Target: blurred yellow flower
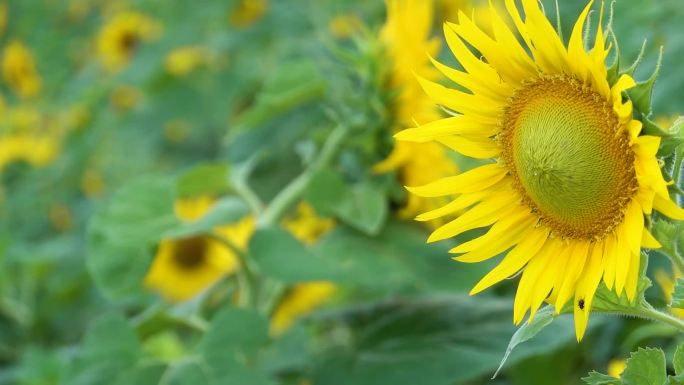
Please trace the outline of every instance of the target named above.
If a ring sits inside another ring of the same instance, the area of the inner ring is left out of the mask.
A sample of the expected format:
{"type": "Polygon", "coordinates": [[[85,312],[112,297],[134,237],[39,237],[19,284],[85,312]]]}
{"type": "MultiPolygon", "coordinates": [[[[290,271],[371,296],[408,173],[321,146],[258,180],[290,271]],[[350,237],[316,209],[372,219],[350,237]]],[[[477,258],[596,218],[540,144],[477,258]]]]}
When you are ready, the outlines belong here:
{"type": "Polygon", "coordinates": [[[192,46],[188,46],[186,47],[180,47],[173,50],[168,54],[165,60],[165,67],[167,72],[173,75],[180,76],[186,75],[205,62],[206,54],[204,47],[192,46]]]}
{"type": "Polygon", "coordinates": [[[60,232],[64,232],[70,229],[73,225],[73,215],[71,211],[68,206],[59,204],[61,205],[54,205],[50,208],[49,217],[52,224],[54,228],[60,232]]]}
{"type": "MultiPolygon", "coordinates": [[[[675,267],[672,268],[674,269],[673,273],[668,272],[662,269],[656,270],[654,277],[656,281],[659,285],[662,291],[664,298],[667,303],[671,303],[674,290],[675,289],[676,279],[683,277],[681,272],[675,267]]],[[[671,308],[671,312],[680,318],[684,318],[684,309],[671,308]]]]}
{"type": "Polygon", "coordinates": [[[239,0],[230,14],[229,19],[231,24],[237,27],[245,27],[249,26],[261,18],[266,11],[268,4],[267,0],[239,0]]]}
{"type": "Polygon", "coordinates": [[[166,140],[170,143],[180,143],[186,139],[190,133],[191,129],[191,126],[189,122],[183,119],[173,119],[164,124],[164,136],[166,140]]]}
{"type": "Polygon", "coordinates": [[[288,230],[293,236],[302,242],[310,245],[315,243],[319,238],[331,230],[335,225],[334,219],[319,217],[312,206],[302,201],[297,207],[294,215],[284,219],[282,223],[284,228],[288,230]]]}
{"type": "Polygon", "coordinates": [[[346,38],[352,35],[362,29],[362,22],[357,15],[350,13],[346,14],[337,15],[330,21],[328,26],[330,31],[334,37],[339,38],[346,38]]]}
{"type": "Polygon", "coordinates": [[[22,98],[28,98],[37,94],[40,90],[42,82],[40,77],[36,69],[34,58],[30,50],[21,42],[17,40],[13,40],[4,48],[2,65],[3,77],[8,86],[22,98]]]}
{"type": "MultiPolygon", "coordinates": [[[[392,65],[389,88],[400,91],[394,102],[395,124],[394,131],[424,123],[441,118],[439,111],[425,94],[416,79],[415,74],[434,80],[439,78],[439,74],[430,64],[428,55],[436,55],[440,48],[439,40],[430,38],[433,21],[433,1],[413,0],[388,0],[387,20],[381,32],[381,37],[392,65]]],[[[422,185],[443,177],[456,174],[458,169],[454,161],[450,159],[445,148],[438,143],[418,143],[396,142],[392,152],[386,159],[374,166],[374,172],[381,173],[398,170],[402,185],[422,185]]],[[[429,211],[445,204],[445,199],[426,198],[409,195],[405,207],[398,214],[404,218],[412,218],[424,211],[429,211]]]]}
{"type": "Polygon", "coordinates": [[[105,189],[105,182],[100,172],[94,169],[87,169],[84,173],[81,179],[81,190],[87,198],[92,199],[99,197],[103,193],[105,189]]]}
{"type": "Polygon", "coordinates": [[[116,15],[101,29],[97,37],[97,52],[105,68],[111,72],[116,72],[124,69],[142,43],[158,38],[161,32],[161,27],[157,22],[146,16],[136,12],[124,12],[116,15]]]}
{"type": "MultiPolygon", "coordinates": [[[[193,236],[188,238],[178,239],[165,239],[160,242],[156,255],[144,282],[145,286],[152,290],[157,292],[167,299],[175,302],[187,300],[195,296],[215,283],[221,278],[236,271],[239,267],[239,262],[233,251],[215,239],[205,236],[193,236]]],[[[213,232],[229,241],[238,248],[245,249],[248,241],[254,230],[254,218],[247,217],[238,222],[230,225],[215,228],[213,232]]],[[[175,211],[178,218],[187,222],[191,222],[201,219],[213,206],[214,200],[209,197],[202,197],[194,199],[176,201],[175,211]]]]}
{"type": "Polygon", "coordinates": [[[8,10],[8,6],[6,2],[1,2],[0,5],[0,36],[4,35],[5,31],[6,31],[9,13],[8,10]]]}
{"type": "Polygon", "coordinates": [[[310,282],[298,284],[291,288],[287,293],[272,316],[270,328],[272,335],[280,335],[292,326],[297,319],[311,312],[327,301],[335,293],[336,287],[332,282],[319,281],[321,282],[310,282]]]}
{"type": "MultiPolygon", "coordinates": [[[[277,307],[271,319],[271,334],[279,335],[291,327],[297,319],[311,312],[329,300],[336,290],[336,286],[332,282],[320,281],[299,283],[288,290],[277,307]]],[[[299,240],[309,245],[313,244],[322,236],[333,228],[335,223],[332,219],[319,217],[311,206],[306,203],[300,203],[293,216],[282,221],[283,227],[299,240]]]]}
{"type": "Polygon", "coordinates": [[[607,370],[609,376],[616,377],[614,378],[619,378],[622,374],[626,367],[626,361],[623,359],[614,359],[609,362],[607,370]]]}
{"type": "MultiPolygon", "coordinates": [[[[467,15],[474,15],[474,20],[481,29],[491,35],[493,34],[492,14],[489,9],[489,1],[485,0],[441,0],[440,2],[442,17],[444,21],[455,22],[458,20],[459,11],[467,15]]],[[[493,4],[496,10],[500,12],[504,10],[503,1],[494,1],[493,4]]]]}
{"type": "Polygon", "coordinates": [[[23,161],[33,166],[43,166],[49,164],[55,159],[58,153],[59,145],[58,139],[51,135],[17,134],[0,136],[0,171],[6,166],[11,163],[19,161],[23,161]]]}
{"type": "Polygon", "coordinates": [[[112,92],[110,99],[113,106],[118,110],[125,111],[133,109],[139,102],[141,98],[141,94],[139,90],[133,87],[129,86],[117,86],[112,92]]]}

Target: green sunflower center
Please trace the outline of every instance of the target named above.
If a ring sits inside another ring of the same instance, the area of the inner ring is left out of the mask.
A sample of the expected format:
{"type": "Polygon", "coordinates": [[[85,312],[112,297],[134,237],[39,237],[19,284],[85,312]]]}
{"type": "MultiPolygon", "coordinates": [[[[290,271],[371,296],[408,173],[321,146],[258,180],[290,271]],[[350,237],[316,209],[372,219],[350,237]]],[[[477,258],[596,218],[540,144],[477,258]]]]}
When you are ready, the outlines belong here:
{"type": "Polygon", "coordinates": [[[620,131],[621,126],[609,103],[597,93],[572,78],[560,76],[556,77],[543,77],[525,86],[515,94],[505,112],[501,137],[504,149],[504,158],[509,166],[516,182],[516,186],[526,202],[555,232],[564,237],[593,239],[601,238],[622,221],[624,208],[633,195],[637,185],[634,168],[634,157],[626,131],[620,131]]]}
{"type": "Polygon", "coordinates": [[[206,260],[208,245],[208,240],[204,237],[195,236],[195,237],[186,238],[178,240],[174,243],[173,255],[173,259],[177,265],[183,269],[191,270],[201,266],[206,260]]]}

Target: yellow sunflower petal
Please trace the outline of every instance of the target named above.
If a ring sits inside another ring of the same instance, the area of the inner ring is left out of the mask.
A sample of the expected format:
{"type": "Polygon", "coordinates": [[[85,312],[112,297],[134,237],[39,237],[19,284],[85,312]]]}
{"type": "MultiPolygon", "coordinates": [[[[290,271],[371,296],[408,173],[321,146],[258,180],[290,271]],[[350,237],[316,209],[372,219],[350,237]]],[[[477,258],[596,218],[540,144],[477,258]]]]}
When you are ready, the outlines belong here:
{"type": "Polygon", "coordinates": [[[641,244],[642,242],[642,247],[652,249],[657,249],[662,247],[662,246],[659,242],[651,233],[648,229],[644,227],[642,235],[642,237],[641,244]]]}
{"type": "Polygon", "coordinates": [[[600,282],[603,271],[603,254],[604,248],[601,243],[594,244],[582,276],[577,285],[575,293],[574,315],[576,336],[579,343],[585,334],[593,302],[594,296],[600,282]]]}
{"type": "Polygon", "coordinates": [[[654,200],[654,208],[661,213],[673,219],[684,221],[684,209],[681,208],[669,199],[669,196],[664,197],[660,194],[656,194],[654,200]]]}
{"type": "Polygon", "coordinates": [[[470,295],[474,295],[513,275],[525,266],[539,251],[547,240],[549,233],[549,229],[539,228],[531,232],[517,245],[506,255],[500,264],[481,279],[470,292],[470,295]]]}
{"type": "Polygon", "coordinates": [[[501,180],[506,176],[507,170],[496,164],[491,164],[482,166],[452,177],[447,177],[426,185],[418,187],[406,187],[410,192],[417,195],[425,197],[436,197],[450,195],[460,193],[468,193],[481,191],[495,184],[501,180]]]}

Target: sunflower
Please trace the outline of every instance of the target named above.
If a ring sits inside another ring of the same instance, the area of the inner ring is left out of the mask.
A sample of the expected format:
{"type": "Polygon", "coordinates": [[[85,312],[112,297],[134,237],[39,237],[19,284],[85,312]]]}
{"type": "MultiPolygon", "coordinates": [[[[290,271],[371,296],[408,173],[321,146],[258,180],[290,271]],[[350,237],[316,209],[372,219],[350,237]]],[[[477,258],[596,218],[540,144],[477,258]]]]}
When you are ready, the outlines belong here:
{"type": "MultiPolygon", "coordinates": [[[[188,238],[176,239],[165,239],[160,242],[156,255],[144,282],[145,286],[159,293],[164,297],[175,302],[187,300],[195,296],[212,285],[221,278],[236,271],[239,267],[238,259],[231,250],[221,243],[206,236],[193,236],[188,238]]],[[[252,217],[247,217],[236,223],[214,229],[215,233],[230,241],[238,248],[245,249],[248,241],[254,230],[254,221],[252,217]]],[[[191,222],[201,219],[213,207],[213,199],[206,197],[177,201],[175,206],[176,214],[182,221],[191,222]]]]}
{"type": "Polygon", "coordinates": [[[229,20],[231,24],[237,27],[242,28],[248,27],[260,19],[266,12],[268,5],[268,0],[239,0],[229,15],[229,20]]]}
{"type": "MultiPolygon", "coordinates": [[[[439,40],[430,38],[433,21],[433,1],[415,0],[389,0],[387,4],[387,20],[381,32],[381,38],[391,65],[389,77],[389,88],[398,94],[392,104],[395,132],[418,123],[425,123],[440,118],[440,112],[422,90],[413,73],[434,81],[441,75],[431,66],[425,52],[435,54],[440,48],[439,40]]],[[[420,143],[398,142],[386,159],[374,166],[374,172],[381,173],[398,170],[401,182],[410,185],[424,184],[446,176],[455,174],[458,170],[456,164],[450,159],[444,146],[438,143],[420,143]]],[[[424,198],[409,194],[406,204],[399,213],[401,217],[410,218],[423,211],[435,208],[443,203],[443,199],[424,198]]]]}
{"type": "MultiPolygon", "coordinates": [[[[270,329],[272,335],[279,335],[291,327],[297,319],[311,312],[329,300],[336,290],[334,283],[326,281],[300,282],[288,290],[279,303],[271,319],[270,329]]],[[[307,245],[312,245],[333,228],[335,223],[332,219],[319,217],[311,206],[303,202],[298,205],[294,215],[282,221],[282,226],[296,238],[307,245]]]]}
{"type": "Polygon", "coordinates": [[[3,102],[0,111],[1,118],[0,122],[0,172],[9,164],[17,162],[24,162],[35,167],[45,166],[52,163],[59,155],[63,133],[63,128],[55,117],[45,116],[36,109],[27,105],[9,106],[5,107],[3,102]]]}
{"type": "Polygon", "coordinates": [[[97,48],[98,54],[106,69],[113,73],[122,70],[129,62],[142,43],[157,38],[161,29],[157,23],[148,17],[136,12],[123,12],[113,17],[100,31],[97,38],[97,48]]]}
{"type": "Polygon", "coordinates": [[[505,5],[524,46],[494,7],[490,7],[493,37],[482,31],[465,13],[460,13],[458,23],[445,23],[444,30],[446,41],[465,71],[450,68],[434,60],[435,66],[460,87],[454,90],[420,77],[425,91],[436,103],[453,112],[453,116],[400,132],[396,138],[419,143],[437,141],[471,157],[485,160],[486,164],[464,173],[408,190],[421,197],[459,196],[446,205],[419,216],[419,220],[429,220],[462,210],[467,212],[433,231],[428,241],[433,242],[453,237],[469,230],[491,226],[485,234],[452,249],[456,260],[471,263],[483,261],[505,253],[499,265],[486,275],[472,290],[474,294],[522,271],[514,306],[514,323],[520,323],[529,309],[531,319],[546,299],[559,311],[572,299],[577,339],[581,340],[586,328],[595,293],[601,281],[611,290],[633,301],[637,293],[641,248],[656,248],[660,246],[645,226],[645,215],[650,215],[654,209],[671,218],[684,220],[684,211],[671,201],[656,156],[661,138],[641,134],[642,122],[633,119],[633,103],[622,92],[635,86],[635,81],[626,73],[611,82],[605,62],[610,51],[601,27],[602,11],[592,49],[585,50],[585,23],[593,2],[589,3],[576,21],[567,47],[535,0],[523,0],[524,20],[514,0],[506,0],[505,5]]]}
{"type": "Polygon", "coordinates": [[[23,43],[17,40],[13,40],[5,47],[3,52],[2,71],[4,80],[11,89],[23,98],[28,98],[36,95],[40,90],[42,82],[40,77],[36,69],[35,61],[31,52],[23,43]]]}

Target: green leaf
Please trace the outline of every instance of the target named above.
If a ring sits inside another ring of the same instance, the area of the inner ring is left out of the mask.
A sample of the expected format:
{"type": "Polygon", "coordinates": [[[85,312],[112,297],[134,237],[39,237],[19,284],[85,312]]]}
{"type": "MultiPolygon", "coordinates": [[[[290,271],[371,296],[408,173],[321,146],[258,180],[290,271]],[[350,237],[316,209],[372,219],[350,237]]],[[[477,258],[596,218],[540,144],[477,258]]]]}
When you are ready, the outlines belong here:
{"type": "Polygon", "coordinates": [[[502,368],[515,347],[522,343],[531,339],[552,323],[556,316],[553,305],[547,305],[537,313],[532,322],[526,321],[513,335],[506,350],[505,354],[497,370],[494,375],[495,378],[502,368]]]}
{"type": "MultiPolygon", "coordinates": [[[[358,305],[338,311],[330,311],[313,316],[317,323],[334,334],[347,337],[326,344],[325,349],[316,355],[312,383],[319,385],[339,384],[339,379],[344,377],[345,383],[354,384],[392,385],[400,384],[449,385],[474,382],[481,376],[491,376],[498,365],[512,334],[515,330],[510,319],[511,301],[484,297],[473,298],[465,296],[402,298],[385,302],[358,305]]],[[[571,317],[560,317],[526,344],[521,345],[509,358],[509,363],[513,364],[530,357],[549,353],[569,344],[575,344],[571,317]]]]}
{"type": "MultiPolygon", "coordinates": [[[[629,300],[624,292],[619,297],[614,290],[610,290],[606,287],[605,283],[601,283],[598,288],[595,295],[592,310],[599,311],[613,312],[628,311],[632,311],[637,306],[642,306],[640,305],[644,300],[644,293],[652,284],[649,278],[645,277],[641,277],[637,286],[637,293],[633,302],[629,300]]],[[[564,308],[564,312],[570,312],[572,311],[571,307],[567,308],[564,308]]],[[[645,263],[645,258],[642,257],[642,263],[645,263]]],[[[644,271],[643,266],[641,271],[644,271]]]]}
{"type": "Polygon", "coordinates": [[[671,307],[680,309],[684,309],[684,279],[680,278],[677,278],[676,282],[672,296],[671,307]]]}
{"type": "Polygon", "coordinates": [[[290,283],[294,283],[303,281],[332,280],[337,277],[337,269],[335,263],[328,258],[314,254],[289,233],[279,228],[272,227],[258,230],[251,238],[249,244],[249,251],[262,273],[266,276],[290,283]]]}
{"type": "Polygon", "coordinates": [[[666,384],[667,385],[684,385],[684,375],[679,374],[681,375],[672,376],[668,376],[668,380],[666,384]]]}
{"type": "Polygon", "coordinates": [[[66,377],[65,383],[76,385],[108,385],[121,373],[133,367],[139,358],[141,351],[140,344],[135,333],[122,316],[117,314],[110,314],[97,319],[86,333],[81,350],[70,368],[66,377]]]}
{"type": "Polygon", "coordinates": [[[160,381],[167,369],[167,365],[158,363],[143,365],[124,372],[120,375],[115,384],[118,385],[145,384],[159,384],[160,381]]]}
{"type": "Polygon", "coordinates": [[[176,186],[176,197],[181,199],[186,198],[190,198],[204,195],[215,196],[222,195],[230,190],[228,175],[229,168],[227,164],[219,163],[213,164],[209,163],[196,166],[184,172],[178,179],[176,186]]]}
{"type": "Polygon", "coordinates": [[[243,113],[235,123],[230,135],[233,135],[266,123],[297,107],[320,99],[324,94],[327,87],[327,81],[323,78],[314,61],[309,60],[287,62],[283,65],[276,67],[276,71],[271,74],[267,80],[253,107],[243,113]]]}
{"type": "Polygon", "coordinates": [[[95,214],[89,225],[88,232],[89,257],[87,261],[88,268],[99,288],[109,297],[119,297],[138,288],[149,267],[154,249],[162,234],[180,225],[173,211],[173,182],[165,178],[147,178],[136,180],[121,188],[105,206],[95,214]]]}
{"type": "Polygon", "coordinates": [[[623,382],[619,379],[603,374],[599,373],[595,371],[591,371],[587,377],[581,378],[585,383],[589,385],[623,385],[623,382]]]}
{"type": "Polygon", "coordinates": [[[652,111],[652,101],[653,89],[661,69],[663,56],[663,48],[661,47],[657,63],[655,68],[649,79],[643,82],[639,82],[635,87],[627,91],[630,98],[633,102],[636,109],[639,110],[644,117],[649,117],[652,111]]]}
{"type": "Polygon", "coordinates": [[[208,370],[201,361],[184,360],[170,366],[163,376],[163,385],[186,385],[209,384],[216,384],[216,382],[212,382],[212,377],[208,370]]]}
{"type": "Polygon", "coordinates": [[[640,348],[635,352],[631,353],[630,357],[627,361],[627,366],[622,375],[622,382],[626,385],[661,385],[665,383],[667,379],[666,372],[666,363],[665,356],[662,350],[651,348],[640,348]]]}
{"type": "Polygon", "coordinates": [[[272,383],[263,373],[259,373],[253,365],[257,357],[257,353],[269,343],[270,339],[268,333],[268,321],[260,314],[253,310],[245,309],[230,308],[222,311],[215,316],[207,333],[202,338],[199,351],[217,385],[222,384],[245,384],[264,385],[272,383]]]}
{"type": "Polygon", "coordinates": [[[678,345],[674,354],[673,361],[673,365],[675,372],[676,375],[684,375],[684,343],[682,343],[678,345]]]}
{"type": "Polygon", "coordinates": [[[309,184],[306,194],[306,198],[314,207],[317,211],[330,216],[334,216],[346,224],[369,235],[376,235],[381,229],[387,217],[388,209],[386,198],[383,190],[369,181],[359,183],[352,185],[347,185],[338,174],[331,170],[323,170],[316,175],[309,184]]]}
{"type": "Polygon", "coordinates": [[[183,238],[201,234],[206,234],[211,232],[215,227],[236,222],[243,218],[249,213],[249,209],[243,201],[235,197],[227,197],[217,201],[207,214],[200,219],[194,222],[182,223],[163,234],[163,238],[183,238]]]}

